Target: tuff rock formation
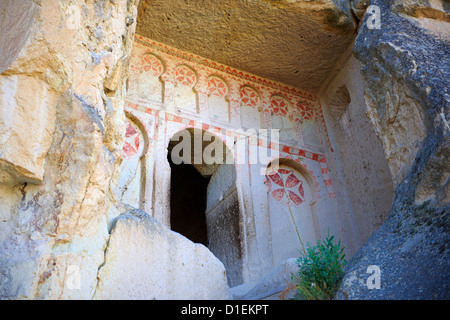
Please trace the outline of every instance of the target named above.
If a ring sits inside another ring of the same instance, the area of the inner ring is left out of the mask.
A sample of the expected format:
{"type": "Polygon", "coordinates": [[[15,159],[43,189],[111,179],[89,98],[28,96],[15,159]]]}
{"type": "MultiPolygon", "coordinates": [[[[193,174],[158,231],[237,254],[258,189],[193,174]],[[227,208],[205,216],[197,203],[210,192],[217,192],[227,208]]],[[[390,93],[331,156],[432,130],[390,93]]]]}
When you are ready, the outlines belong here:
{"type": "Polygon", "coordinates": [[[89,0],[79,1],[27,0],[1,0],[0,9],[0,299],[208,299],[283,298],[288,290],[279,295],[294,270],[297,251],[330,231],[344,243],[350,261],[336,299],[448,299],[449,255],[449,52],[449,9],[447,1],[319,0],[209,1],[89,0]],[[224,165],[199,161],[178,177],[169,156],[178,145],[170,139],[181,133],[203,133],[208,139],[200,141],[199,150],[209,150],[211,138],[234,156],[235,163],[224,165]],[[247,129],[279,129],[281,139],[274,144],[262,138],[255,141],[247,129]],[[245,159],[276,149],[280,152],[254,165],[245,159]],[[199,215],[206,227],[194,227],[190,213],[203,205],[199,215]],[[178,222],[171,214],[174,210],[181,212],[178,222]],[[193,182],[183,184],[183,174],[193,182]]]}
{"type": "Polygon", "coordinates": [[[99,283],[93,297],[95,299],[141,299],[157,300],[178,299],[185,300],[208,299],[230,299],[230,294],[226,279],[225,267],[204,245],[194,243],[177,233],[172,232],[149,215],[144,212],[132,208],[116,218],[109,241],[104,264],[100,269],[99,275],[99,283]]]}
{"type": "Polygon", "coordinates": [[[118,163],[123,142],[123,104],[126,74],[134,32],[138,1],[42,1],[1,1],[1,40],[0,51],[2,56],[0,81],[1,129],[0,139],[1,191],[0,297],[5,298],[90,299],[97,285],[97,272],[104,259],[104,250],[109,236],[106,221],[108,210],[115,210],[115,201],[110,195],[109,184],[118,163]],[[71,290],[68,285],[71,276],[75,277],[81,290],[71,290]]]}
{"type": "Polygon", "coordinates": [[[449,214],[450,210],[449,167],[450,146],[449,107],[450,103],[449,86],[450,71],[448,67],[450,48],[447,29],[449,20],[448,5],[445,1],[394,1],[390,6],[381,1],[372,1],[371,4],[379,5],[381,14],[381,29],[369,29],[364,26],[370,16],[366,16],[361,25],[353,50],[361,65],[362,74],[365,82],[365,97],[369,109],[368,115],[383,146],[395,184],[395,197],[388,219],[370,238],[354,256],[347,268],[347,272],[336,298],[341,299],[448,299],[450,295],[448,283],[449,269],[449,214]],[[370,290],[367,285],[375,271],[366,270],[370,264],[380,266],[380,288],[370,290]]]}

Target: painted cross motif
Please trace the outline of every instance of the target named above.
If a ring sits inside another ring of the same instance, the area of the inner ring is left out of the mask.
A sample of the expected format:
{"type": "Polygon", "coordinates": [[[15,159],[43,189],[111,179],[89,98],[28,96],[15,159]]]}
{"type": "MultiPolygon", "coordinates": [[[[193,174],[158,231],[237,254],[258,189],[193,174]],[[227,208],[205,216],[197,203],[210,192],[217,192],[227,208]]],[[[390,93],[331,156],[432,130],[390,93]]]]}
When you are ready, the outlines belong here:
{"type": "Polygon", "coordinates": [[[187,86],[192,87],[196,84],[197,78],[193,70],[186,66],[182,65],[176,68],[175,75],[176,80],[179,84],[187,86]]]}
{"type": "Polygon", "coordinates": [[[144,142],[142,136],[138,130],[130,121],[127,121],[126,125],[125,142],[123,150],[124,150],[124,155],[125,159],[129,159],[130,158],[139,152],[143,147],[144,142]]]}
{"type": "Polygon", "coordinates": [[[295,205],[299,205],[305,201],[305,196],[304,192],[303,183],[296,175],[293,171],[287,169],[283,169],[279,168],[281,169],[270,171],[266,177],[266,182],[269,188],[269,191],[275,200],[280,201],[284,197],[290,199],[295,205]],[[274,189],[272,192],[272,188],[274,189]]]}
{"type": "Polygon", "coordinates": [[[242,105],[254,108],[258,106],[259,104],[259,97],[256,91],[253,89],[247,86],[243,86],[240,90],[241,101],[242,105]]]}
{"type": "Polygon", "coordinates": [[[288,107],[289,105],[287,101],[283,98],[278,96],[274,96],[271,100],[271,105],[270,107],[273,115],[276,116],[286,116],[288,113],[288,107]]]}
{"type": "Polygon", "coordinates": [[[158,77],[163,73],[164,69],[162,62],[155,56],[151,54],[146,54],[143,58],[143,70],[147,72],[150,72],[154,77],[158,77]]]}
{"type": "Polygon", "coordinates": [[[314,112],[313,108],[309,102],[305,101],[300,101],[299,105],[298,103],[298,108],[300,112],[301,117],[305,120],[313,120],[314,118],[314,112]]]}
{"type": "Polygon", "coordinates": [[[209,94],[211,94],[215,95],[219,97],[223,97],[227,95],[228,89],[224,81],[217,77],[211,77],[208,79],[207,86],[209,94]]]}

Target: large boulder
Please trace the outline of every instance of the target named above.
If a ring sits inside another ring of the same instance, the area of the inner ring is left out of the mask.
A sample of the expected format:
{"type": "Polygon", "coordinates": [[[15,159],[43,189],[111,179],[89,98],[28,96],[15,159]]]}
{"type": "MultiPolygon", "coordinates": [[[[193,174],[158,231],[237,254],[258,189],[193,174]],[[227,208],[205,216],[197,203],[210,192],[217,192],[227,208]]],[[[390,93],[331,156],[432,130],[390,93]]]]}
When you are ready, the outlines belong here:
{"type": "Polygon", "coordinates": [[[204,245],[194,243],[183,236],[168,229],[152,217],[144,212],[136,209],[132,209],[117,218],[113,227],[105,256],[105,263],[99,271],[99,282],[93,299],[190,299],[230,299],[230,294],[224,266],[204,245]]]}

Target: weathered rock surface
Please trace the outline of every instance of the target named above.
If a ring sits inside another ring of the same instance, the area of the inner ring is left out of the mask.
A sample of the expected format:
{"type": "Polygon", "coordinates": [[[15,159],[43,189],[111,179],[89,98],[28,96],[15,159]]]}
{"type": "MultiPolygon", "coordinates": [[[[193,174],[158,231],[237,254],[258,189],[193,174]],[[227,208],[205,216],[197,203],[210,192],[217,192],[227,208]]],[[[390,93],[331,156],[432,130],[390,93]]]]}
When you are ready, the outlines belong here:
{"type": "MultiPolygon", "coordinates": [[[[285,288],[291,284],[291,276],[298,273],[299,269],[296,258],[292,258],[283,261],[260,281],[252,286],[243,285],[242,288],[236,287],[232,289],[233,299],[240,300],[249,300],[272,299],[278,299],[280,294],[285,288]]],[[[286,295],[285,299],[293,298],[295,292],[295,288],[286,295]]]]}
{"type": "Polygon", "coordinates": [[[230,295],[224,266],[206,247],[200,244],[196,244],[179,234],[168,229],[152,217],[140,210],[133,209],[117,217],[113,227],[105,257],[105,262],[99,272],[99,283],[93,299],[190,299],[228,299],[230,295]]]}
{"type": "Polygon", "coordinates": [[[448,122],[450,118],[449,109],[450,102],[448,81],[450,74],[448,66],[450,47],[448,42],[429,32],[403,13],[408,12],[403,5],[399,15],[397,3],[391,7],[381,1],[371,1],[381,9],[381,29],[368,29],[363,21],[353,52],[362,63],[362,71],[366,86],[366,100],[372,111],[369,115],[383,144],[396,186],[394,203],[387,221],[365,244],[349,262],[345,278],[337,295],[336,299],[450,299],[448,280],[450,275],[449,184],[450,128],[448,122]],[[370,272],[366,273],[369,265],[377,265],[380,269],[381,282],[379,289],[368,289],[367,282],[370,272]]]}
{"type": "Polygon", "coordinates": [[[96,289],[98,268],[103,263],[105,246],[108,238],[107,213],[118,214],[115,200],[110,191],[110,182],[114,171],[120,163],[123,144],[123,135],[125,82],[124,73],[120,71],[129,59],[136,24],[126,24],[127,17],[135,17],[137,13],[137,0],[65,2],[47,0],[27,1],[1,1],[0,6],[0,52],[2,57],[0,68],[0,179],[0,297],[7,299],[90,299],[96,289]]]}

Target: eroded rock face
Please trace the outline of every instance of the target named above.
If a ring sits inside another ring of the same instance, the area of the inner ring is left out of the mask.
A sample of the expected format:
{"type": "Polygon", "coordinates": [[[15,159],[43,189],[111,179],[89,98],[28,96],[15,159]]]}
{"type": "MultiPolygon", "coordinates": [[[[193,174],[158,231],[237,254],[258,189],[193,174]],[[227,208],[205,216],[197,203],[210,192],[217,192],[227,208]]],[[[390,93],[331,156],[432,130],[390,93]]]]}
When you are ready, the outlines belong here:
{"type": "Polygon", "coordinates": [[[108,239],[107,212],[116,212],[114,199],[109,192],[110,178],[120,162],[123,140],[123,120],[124,79],[131,48],[135,24],[130,22],[137,15],[137,1],[105,1],[65,2],[43,0],[39,1],[1,1],[1,38],[0,51],[6,58],[0,67],[0,192],[2,205],[0,209],[0,298],[44,298],[48,299],[91,298],[96,287],[98,267],[103,263],[104,251],[108,239]]]}
{"type": "MultiPolygon", "coordinates": [[[[381,29],[367,29],[364,20],[353,51],[362,64],[362,71],[366,87],[366,100],[371,110],[369,116],[384,147],[395,185],[395,199],[388,219],[355,255],[349,263],[346,276],[336,298],[341,299],[448,299],[450,295],[448,286],[449,268],[449,164],[449,109],[448,80],[450,76],[448,67],[444,67],[448,61],[449,43],[416,23],[415,18],[404,14],[411,10],[395,1],[391,7],[380,1],[372,1],[374,5],[379,5],[381,14],[381,29]],[[372,264],[379,268],[380,283],[378,288],[374,288],[375,272],[367,269],[372,264]]],[[[414,1],[410,1],[405,5],[414,5],[414,1]]]]}
{"type": "Polygon", "coordinates": [[[194,243],[181,235],[171,231],[145,212],[136,209],[132,209],[117,218],[109,240],[108,248],[105,257],[105,263],[101,268],[99,274],[99,283],[93,299],[182,299],[228,299],[230,295],[224,266],[204,245],[194,243]]]}

